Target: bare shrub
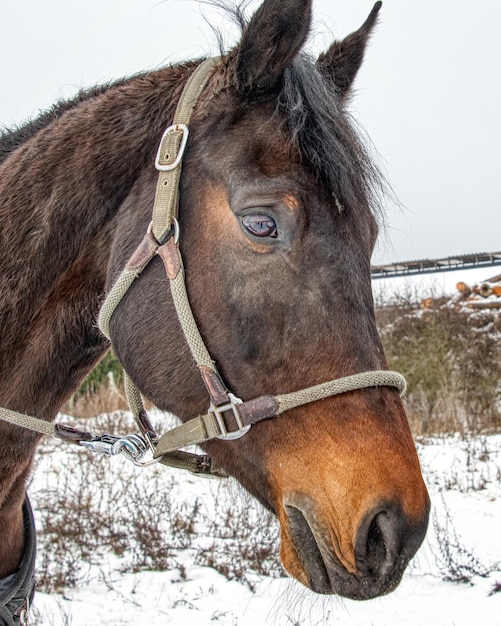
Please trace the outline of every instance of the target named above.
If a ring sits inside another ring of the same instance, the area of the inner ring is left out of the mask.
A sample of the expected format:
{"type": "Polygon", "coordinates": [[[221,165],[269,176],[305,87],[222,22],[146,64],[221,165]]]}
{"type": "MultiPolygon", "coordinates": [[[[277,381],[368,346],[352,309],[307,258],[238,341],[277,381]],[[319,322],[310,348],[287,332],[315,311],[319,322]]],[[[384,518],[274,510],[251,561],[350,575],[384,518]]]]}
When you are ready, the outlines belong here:
{"type": "Polygon", "coordinates": [[[499,430],[501,423],[499,400],[501,381],[501,323],[495,311],[472,312],[438,301],[435,308],[423,310],[416,301],[406,301],[387,307],[380,307],[377,312],[378,324],[390,368],[400,371],[408,379],[407,409],[412,428],[416,435],[427,435],[457,431],[477,433],[499,430]]]}
{"type": "Polygon", "coordinates": [[[497,593],[501,592],[501,582],[497,582],[499,581],[495,582],[491,590],[488,595],[491,596],[497,593]]]}
{"type": "MultiPolygon", "coordinates": [[[[45,485],[38,481],[38,490],[31,493],[37,516],[39,555],[37,566],[38,589],[47,592],[61,591],[88,581],[109,557],[117,559],[114,568],[124,572],[177,570],[182,580],[187,575],[184,563],[187,551],[197,564],[212,567],[229,579],[242,581],[253,589],[252,576],[256,574],[279,576],[283,574],[278,558],[278,531],[276,521],[272,515],[229,492],[234,488],[222,485],[213,511],[209,512],[199,496],[191,498],[178,492],[177,474],[160,465],[142,469],[136,468],[123,459],[94,455],[82,449],[47,441],[40,446],[37,473],[45,475],[45,485]]],[[[89,420],[89,429],[98,432],[127,432],[128,417],[118,413],[89,420]]],[[[200,482],[200,492],[207,488],[204,479],[192,479],[200,482]]]]}
{"type": "Polygon", "coordinates": [[[442,579],[450,582],[471,584],[474,577],[488,577],[491,571],[497,569],[494,566],[490,567],[485,566],[476,558],[471,550],[465,546],[458,535],[454,526],[450,512],[447,507],[443,498],[442,503],[444,514],[443,520],[439,520],[437,514],[433,514],[433,525],[438,544],[438,551],[435,555],[442,579]]]}
{"type": "Polygon", "coordinates": [[[486,436],[478,436],[466,435],[460,438],[458,447],[462,457],[456,457],[449,467],[445,469],[441,477],[442,487],[446,490],[455,490],[462,493],[467,493],[484,490],[490,486],[499,482],[499,475],[500,469],[495,460],[491,458],[486,436]]]}
{"type": "Polygon", "coordinates": [[[248,502],[247,495],[234,499],[232,507],[222,506],[217,501],[214,515],[208,525],[207,533],[211,540],[207,546],[198,550],[196,557],[196,564],[212,567],[229,580],[237,580],[246,584],[251,591],[255,590],[255,574],[276,577],[286,576],[279,559],[279,531],[276,519],[272,514],[248,502]]]}
{"type": "MultiPolygon", "coordinates": [[[[124,459],[94,455],[82,449],[65,446],[63,451],[50,441],[42,444],[38,464],[48,462],[51,455],[57,454],[57,460],[50,463],[50,469],[45,469],[46,485],[33,495],[37,513],[39,552],[37,574],[39,589],[48,592],[74,586],[86,580],[92,566],[99,566],[108,554],[119,558],[119,569],[126,571],[149,569],[163,570],[177,568],[176,552],[190,545],[198,509],[192,505],[191,510],[183,504],[173,504],[170,494],[174,486],[173,480],[163,468],[157,467],[142,471],[127,464],[124,459]]],[[[100,432],[107,431],[113,433],[122,422],[119,415],[105,415],[90,425],[100,432]]]]}

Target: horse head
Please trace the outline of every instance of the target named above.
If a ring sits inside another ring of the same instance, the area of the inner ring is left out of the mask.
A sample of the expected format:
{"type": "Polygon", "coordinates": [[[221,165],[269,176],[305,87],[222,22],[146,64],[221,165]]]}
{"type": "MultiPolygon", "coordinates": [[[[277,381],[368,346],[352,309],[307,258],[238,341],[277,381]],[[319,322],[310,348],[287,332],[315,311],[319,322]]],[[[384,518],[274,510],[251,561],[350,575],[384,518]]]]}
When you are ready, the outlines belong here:
{"type": "MultiPolygon", "coordinates": [[[[376,327],[371,287],[370,260],[377,233],[378,175],[350,122],[347,103],[381,4],[377,3],[361,28],[313,60],[302,51],[311,26],[311,2],[306,0],[266,0],[244,27],[239,45],[221,58],[195,108],[184,158],[180,190],[180,238],[189,297],[199,330],[228,388],[244,399],[289,392],[358,372],[388,369],[376,327]]],[[[281,559],[290,574],[316,592],[366,599],[391,591],[399,583],[404,569],[424,538],[428,520],[429,500],[401,399],[395,389],[383,386],[349,392],[301,406],[253,426],[245,436],[235,441],[210,441],[205,446],[209,454],[280,520],[281,559]]],[[[182,335],[159,258],[147,267],[123,299],[110,323],[112,345],[132,380],[149,400],[184,419],[207,410],[207,394],[182,335]]],[[[150,167],[142,171],[119,211],[107,281],[111,284],[147,228],[156,176],[150,167]]]]}

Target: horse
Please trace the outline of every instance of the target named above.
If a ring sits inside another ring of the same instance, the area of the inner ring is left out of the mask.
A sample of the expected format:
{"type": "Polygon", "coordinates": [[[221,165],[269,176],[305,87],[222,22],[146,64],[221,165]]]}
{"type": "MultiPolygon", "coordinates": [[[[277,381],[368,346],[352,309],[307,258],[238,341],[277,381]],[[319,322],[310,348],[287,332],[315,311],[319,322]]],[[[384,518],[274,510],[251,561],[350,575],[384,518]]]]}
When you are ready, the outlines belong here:
{"type": "MultiPolygon", "coordinates": [[[[376,327],[369,262],[378,232],[381,180],[349,117],[347,104],[382,2],[377,2],[363,26],[313,59],[303,51],[312,23],[312,0],[265,0],[243,24],[239,42],[214,62],[205,86],[194,106],[180,174],[178,239],[182,248],[187,291],[196,323],[226,387],[245,400],[295,390],[363,372],[388,369],[376,327]]],[[[123,296],[110,321],[110,342],[95,324],[102,301],[148,230],[157,174],[155,163],[158,144],[171,121],[185,85],[200,65],[201,59],[150,71],[85,91],[20,127],[3,133],[0,142],[1,323],[0,406],[49,422],[111,346],[134,384],[148,400],[184,421],[207,410],[207,391],[183,335],[161,260],[156,254],[123,296]]],[[[426,533],[430,503],[401,398],[394,385],[376,384],[303,404],[253,425],[241,438],[217,438],[203,443],[206,453],[277,517],[281,532],[280,555],[285,571],[314,592],[364,600],[394,591],[426,533]]],[[[27,547],[26,484],[40,434],[0,421],[0,581],[17,575],[27,547]]]]}

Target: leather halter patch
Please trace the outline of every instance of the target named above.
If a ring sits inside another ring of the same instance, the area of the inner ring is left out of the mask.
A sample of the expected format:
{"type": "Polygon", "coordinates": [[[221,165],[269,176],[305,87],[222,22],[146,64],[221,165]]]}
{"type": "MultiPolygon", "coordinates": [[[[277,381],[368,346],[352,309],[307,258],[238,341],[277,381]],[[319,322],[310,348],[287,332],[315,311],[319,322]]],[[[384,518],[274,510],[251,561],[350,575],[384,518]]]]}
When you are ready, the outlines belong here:
{"type": "Polygon", "coordinates": [[[181,269],[181,261],[178,248],[173,239],[172,236],[167,242],[158,248],[157,252],[164,264],[167,275],[170,280],[174,280],[178,275],[181,269]]]}
{"type": "Polygon", "coordinates": [[[126,265],[126,269],[132,271],[142,271],[146,266],[158,250],[159,246],[153,235],[148,231],[130,258],[126,265]]]}

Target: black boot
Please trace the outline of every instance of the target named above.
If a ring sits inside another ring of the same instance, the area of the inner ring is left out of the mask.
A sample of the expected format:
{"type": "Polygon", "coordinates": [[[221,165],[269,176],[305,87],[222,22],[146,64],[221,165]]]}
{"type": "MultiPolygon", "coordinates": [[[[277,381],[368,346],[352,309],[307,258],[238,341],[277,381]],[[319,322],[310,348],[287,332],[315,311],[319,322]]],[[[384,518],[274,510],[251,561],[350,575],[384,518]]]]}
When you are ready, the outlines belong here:
{"type": "Polygon", "coordinates": [[[35,589],[36,531],[32,509],[27,495],[23,507],[23,514],[25,533],[25,543],[23,557],[18,571],[0,580],[0,626],[24,626],[28,624],[28,612],[31,605],[35,589]]]}

